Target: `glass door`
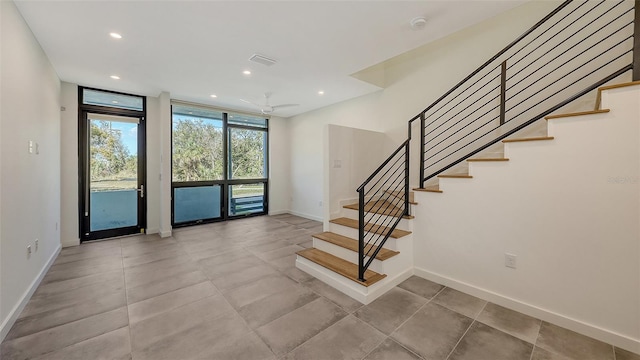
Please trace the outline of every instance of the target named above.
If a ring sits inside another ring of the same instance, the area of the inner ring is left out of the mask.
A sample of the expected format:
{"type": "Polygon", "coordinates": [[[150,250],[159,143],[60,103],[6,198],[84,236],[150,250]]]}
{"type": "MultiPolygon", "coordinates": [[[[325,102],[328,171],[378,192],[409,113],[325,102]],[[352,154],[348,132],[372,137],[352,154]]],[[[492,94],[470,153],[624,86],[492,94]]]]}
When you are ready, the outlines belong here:
{"type": "Polygon", "coordinates": [[[134,117],[84,112],[83,133],[84,140],[83,153],[84,166],[82,180],[82,193],[81,236],[82,240],[92,240],[144,232],[144,203],[145,193],[143,157],[144,151],[144,130],[141,117],[134,117]]]}

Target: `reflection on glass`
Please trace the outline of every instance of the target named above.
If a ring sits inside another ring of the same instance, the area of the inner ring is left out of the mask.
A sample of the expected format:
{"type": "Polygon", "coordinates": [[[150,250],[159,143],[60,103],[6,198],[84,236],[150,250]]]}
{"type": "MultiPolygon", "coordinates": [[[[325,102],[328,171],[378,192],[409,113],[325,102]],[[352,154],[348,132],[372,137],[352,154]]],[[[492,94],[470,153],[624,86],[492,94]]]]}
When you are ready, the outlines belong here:
{"type": "Polygon", "coordinates": [[[190,187],[174,188],[174,223],[180,223],[201,220],[219,218],[220,216],[221,190],[218,184],[213,186],[190,187]]]}
{"type": "Polygon", "coordinates": [[[83,89],[83,103],[87,105],[94,105],[110,107],[133,110],[143,111],[143,98],[138,96],[125,95],[96,90],[87,89],[83,89]]]}
{"type": "Polygon", "coordinates": [[[224,161],[222,125],[222,113],[195,109],[190,112],[188,108],[173,106],[172,133],[173,150],[172,159],[172,178],[174,182],[220,180],[224,178],[224,161]]]}
{"type": "Polygon", "coordinates": [[[90,181],[90,231],[104,230],[132,226],[136,226],[138,222],[138,197],[137,192],[138,176],[137,171],[138,163],[137,134],[138,124],[134,122],[123,122],[89,119],[90,127],[90,157],[89,161],[90,181]]]}
{"type": "Polygon", "coordinates": [[[229,114],[228,119],[228,124],[234,124],[248,126],[264,128],[268,127],[267,126],[267,120],[263,117],[259,117],[241,114],[229,114]]]}
{"type": "Polygon", "coordinates": [[[257,179],[266,178],[267,171],[266,160],[267,133],[263,131],[234,128],[229,128],[230,148],[229,178],[233,179],[257,179]]]}
{"type": "Polygon", "coordinates": [[[256,213],[260,213],[265,211],[264,206],[264,185],[262,182],[257,184],[253,184],[233,185],[229,186],[229,212],[230,216],[246,215],[256,213]]]}

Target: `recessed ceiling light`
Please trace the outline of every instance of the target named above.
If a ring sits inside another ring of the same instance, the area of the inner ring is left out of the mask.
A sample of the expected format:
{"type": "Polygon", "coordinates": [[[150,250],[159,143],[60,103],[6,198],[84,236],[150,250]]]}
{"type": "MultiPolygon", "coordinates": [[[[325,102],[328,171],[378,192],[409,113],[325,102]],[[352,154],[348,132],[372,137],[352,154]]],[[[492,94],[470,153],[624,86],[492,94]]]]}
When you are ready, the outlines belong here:
{"type": "Polygon", "coordinates": [[[117,104],[119,102],[115,100],[112,101],[113,104],[117,104]]]}
{"type": "Polygon", "coordinates": [[[119,76],[115,75],[111,75],[110,78],[117,80],[121,79],[120,78],[119,76]]]}
{"type": "Polygon", "coordinates": [[[318,95],[324,95],[324,91],[323,90],[319,90],[321,91],[318,91],[318,95]]]}
{"type": "Polygon", "coordinates": [[[249,70],[244,70],[243,73],[245,75],[251,75],[251,71],[249,70]]]}
{"type": "Polygon", "coordinates": [[[209,96],[212,98],[217,98],[217,95],[213,94],[209,96]]]}
{"type": "Polygon", "coordinates": [[[113,38],[117,39],[121,39],[123,37],[119,34],[114,32],[111,32],[109,35],[113,38]]]}

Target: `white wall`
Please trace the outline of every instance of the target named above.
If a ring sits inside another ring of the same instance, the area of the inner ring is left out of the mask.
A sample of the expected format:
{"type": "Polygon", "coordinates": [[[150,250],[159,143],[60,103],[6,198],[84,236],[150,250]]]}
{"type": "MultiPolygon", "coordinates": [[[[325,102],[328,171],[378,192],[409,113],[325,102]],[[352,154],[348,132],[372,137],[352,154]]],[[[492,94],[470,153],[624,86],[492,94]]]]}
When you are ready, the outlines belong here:
{"type": "MultiPolygon", "coordinates": [[[[318,204],[322,197],[322,183],[324,176],[322,162],[323,145],[321,136],[324,125],[331,124],[384,132],[391,138],[384,146],[388,154],[406,139],[407,121],[425,108],[459,81],[557,6],[557,1],[533,1],[479,24],[410,52],[376,67],[373,77],[385,79],[386,88],[382,91],[290,118],[291,162],[292,213],[313,218],[323,218],[323,209],[318,204]]],[[[417,164],[417,151],[412,152],[412,164],[417,164]]],[[[411,178],[412,185],[417,185],[417,175],[411,178]]],[[[412,147],[417,150],[414,140],[412,147]]]]}
{"type": "Polygon", "coordinates": [[[342,210],[342,201],[347,200],[358,199],[356,190],[381,163],[386,157],[384,147],[380,145],[385,143],[386,138],[384,133],[333,125],[327,125],[328,139],[327,145],[328,155],[325,161],[325,172],[328,176],[325,182],[325,196],[324,205],[329,214],[324,214],[325,220],[338,217],[342,210]]]}
{"type": "Polygon", "coordinates": [[[160,119],[159,123],[160,127],[160,148],[153,150],[160,153],[160,170],[161,174],[160,189],[160,235],[163,237],[171,236],[172,232],[171,219],[171,151],[172,148],[171,131],[172,122],[171,117],[171,109],[170,94],[167,92],[162,92],[158,98],[158,106],[160,119]]]}
{"type": "Polygon", "coordinates": [[[0,340],[5,336],[60,249],[60,106],[60,81],[43,51],[12,2],[1,1],[1,62],[0,79],[2,91],[0,119],[1,178],[0,203],[1,222],[0,235],[0,340]],[[34,141],[34,153],[30,154],[28,150],[29,141],[34,141]],[[31,245],[33,252],[29,257],[27,254],[27,245],[31,245]],[[39,248],[35,250],[35,239],[39,239],[39,248]]]}
{"type": "Polygon", "coordinates": [[[474,163],[469,166],[472,179],[440,179],[442,194],[420,193],[416,195],[414,238],[416,270],[417,274],[630,350],[640,352],[640,235],[638,219],[640,215],[640,135],[640,87],[605,91],[602,108],[611,108],[610,114],[549,121],[549,136],[555,136],[555,141],[507,144],[505,155],[511,161],[502,163],[474,163]],[[504,253],[517,254],[517,269],[505,268],[504,253]]]}
{"type": "Polygon", "coordinates": [[[161,144],[160,103],[158,98],[154,97],[146,97],[147,112],[146,127],[146,152],[147,180],[146,184],[147,202],[147,225],[146,233],[151,234],[160,233],[161,211],[161,158],[160,154],[161,144]]]}
{"type": "Polygon", "coordinates": [[[269,185],[269,214],[272,215],[287,213],[290,207],[290,185],[289,181],[290,165],[290,148],[288,124],[288,120],[274,116],[269,119],[269,174],[270,178],[269,185]]]}
{"type": "Polygon", "coordinates": [[[78,207],[79,200],[78,185],[78,89],[77,85],[62,81],[61,90],[62,105],[65,110],[61,112],[61,133],[60,135],[61,143],[61,241],[63,247],[74,246],[79,244],[79,230],[78,207]]]}

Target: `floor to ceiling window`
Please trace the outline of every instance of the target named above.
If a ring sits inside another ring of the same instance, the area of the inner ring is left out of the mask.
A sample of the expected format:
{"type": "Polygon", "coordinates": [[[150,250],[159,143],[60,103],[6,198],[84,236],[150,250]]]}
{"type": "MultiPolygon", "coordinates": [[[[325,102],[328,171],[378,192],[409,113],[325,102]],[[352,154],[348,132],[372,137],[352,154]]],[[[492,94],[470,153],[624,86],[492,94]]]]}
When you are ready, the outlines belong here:
{"type": "Polygon", "coordinates": [[[268,120],[262,117],[218,111],[204,107],[179,103],[172,103],[172,224],[176,227],[267,213],[268,165],[268,120]]]}

